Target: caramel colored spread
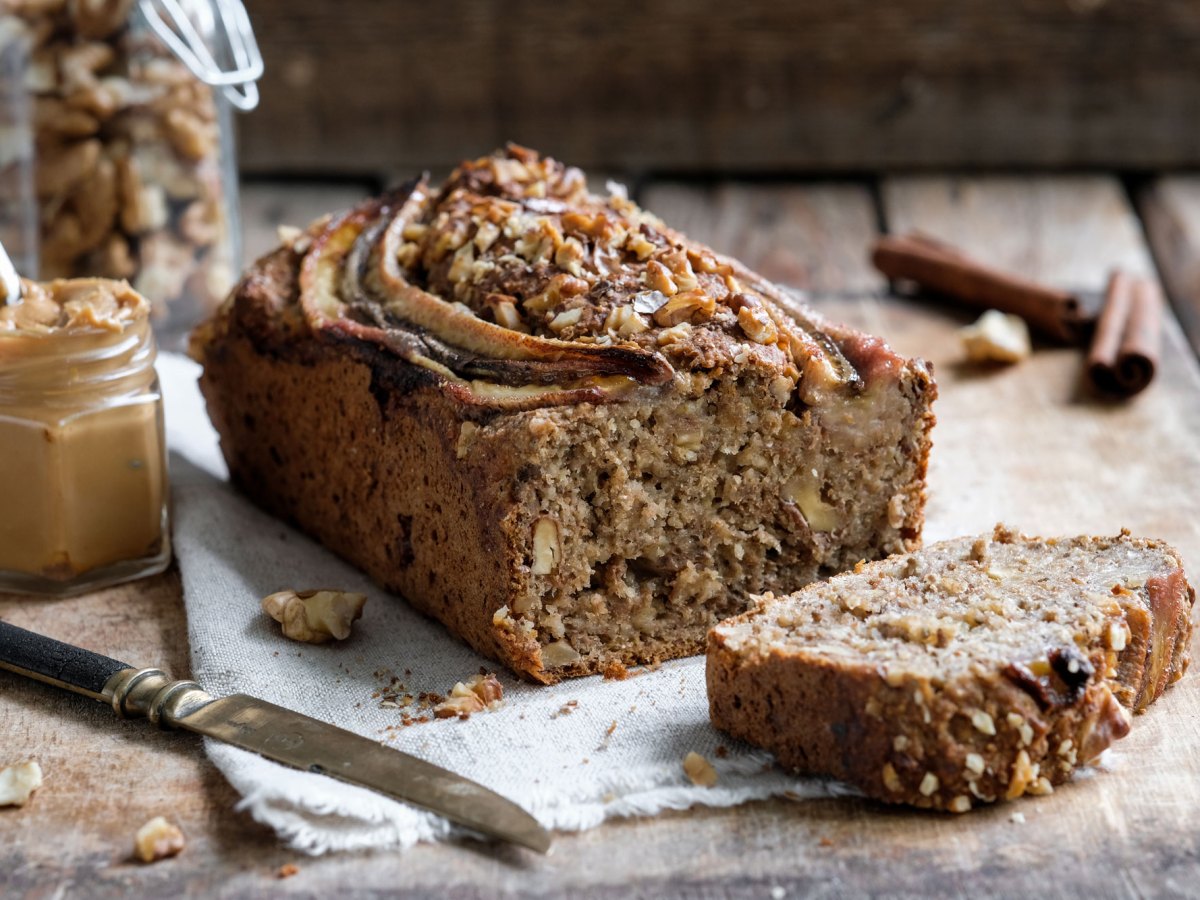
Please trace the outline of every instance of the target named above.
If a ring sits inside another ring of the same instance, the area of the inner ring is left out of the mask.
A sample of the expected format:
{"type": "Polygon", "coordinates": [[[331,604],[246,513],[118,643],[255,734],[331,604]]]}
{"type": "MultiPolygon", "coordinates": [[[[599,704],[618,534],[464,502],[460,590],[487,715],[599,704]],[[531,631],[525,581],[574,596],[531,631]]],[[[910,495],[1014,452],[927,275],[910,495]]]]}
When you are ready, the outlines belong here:
{"type": "Polygon", "coordinates": [[[148,318],[149,303],[123,282],[84,279],[43,284],[24,282],[22,303],[0,308],[0,511],[0,573],[69,584],[105,567],[163,555],[166,476],[160,402],[153,366],[155,351],[148,318]]]}

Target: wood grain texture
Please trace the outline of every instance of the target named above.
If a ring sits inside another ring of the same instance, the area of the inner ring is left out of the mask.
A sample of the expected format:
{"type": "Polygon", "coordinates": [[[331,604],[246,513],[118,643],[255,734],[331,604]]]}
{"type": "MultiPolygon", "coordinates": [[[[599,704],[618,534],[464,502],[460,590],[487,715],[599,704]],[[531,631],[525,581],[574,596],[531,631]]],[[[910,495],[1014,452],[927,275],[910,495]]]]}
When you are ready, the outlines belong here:
{"type": "Polygon", "coordinates": [[[1146,185],[1138,194],[1138,206],[1167,291],[1182,326],[1196,352],[1200,355],[1200,175],[1176,175],[1159,178],[1146,185]]]}
{"type": "Polygon", "coordinates": [[[676,228],[724,253],[738,258],[773,281],[811,292],[836,293],[865,293],[879,289],[884,281],[869,263],[867,250],[877,233],[875,202],[865,183],[727,183],[701,188],[681,182],[658,182],[649,186],[639,199],[643,205],[676,228]]]}
{"type": "Polygon", "coordinates": [[[1117,165],[1135,167],[1194,164],[1200,157],[1200,86],[1193,52],[1200,34],[1200,7],[1185,0],[1152,3],[1055,0],[1019,3],[930,0],[803,2],[672,0],[568,4],[542,0],[450,0],[428,4],[309,0],[250,0],[249,7],[267,60],[260,108],[242,122],[241,158],[248,171],[375,172],[451,162],[514,139],[583,165],[657,171],[785,171],[884,167],[1117,165]]]}
{"type": "MultiPolygon", "coordinates": [[[[306,859],[277,846],[272,836],[232,809],[235,798],[190,736],[156,732],[144,722],[117,722],[103,707],[0,672],[0,763],[33,755],[46,767],[46,784],[26,809],[0,811],[0,895],[19,897],[227,896],[366,896],[390,893],[435,897],[762,898],[783,887],[786,897],[1128,897],[1193,895],[1200,878],[1200,836],[1193,819],[1200,802],[1200,685],[1194,672],[1142,717],[1109,755],[1107,767],[1045,796],[956,817],[921,813],[854,800],[754,803],[732,810],[691,810],[559,836],[553,855],[542,859],[508,848],[470,844],[424,846],[405,852],[306,859]],[[128,862],[133,830],[157,813],[175,814],[190,838],[183,856],[147,867],[128,862]],[[288,861],[301,867],[297,876],[279,882],[274,873],[288,861]]],[[[934,361],[941,389],[930,483],[928,539],[987,529],[1000,518],[1034,533],[1114,532],[1121,525],[1174,542],[1194,570],[1200,543],[1200,372],[1176,325],[1169,323],[1161,379],[1130,404],[1093,403],[1075,391],[1082,359],[1071,350],[1044,350],[1011,369],[985,372],[963,366],[954,332],[961,320],[939,307],[884,297],[841,297],[817,301],[826,313],[884,334],[898,350],[934,361]]],[[[186,671],[185,629],[176,578],[171,575],[73,600],[47,602],[0,595],[0,618],[137,663],[163,663],[180,675],[186,671]]],[[[1065,201],[1042,208],[1039,229],[1007,228],[1015,200],[998,196],[995,202],[976,201],[971,220],[990,220],[1011,258],[1039,260],[1041,277],[1099,282],[1109,259],[1052,261],[1037,245],[1071,247],[1077,204],[1065,201]]],[[[1146,254],[1134,223],[1111,217],[1099,238],[1104,247],[1133,259],[1146,254]]],[[[893,205],[884,211],[938,234],[956,226],[945,215],[893,205]]],[[[1045,184],[1013,185],[1018,192],[1045,190],[1045,184]]],[[[728,224],[696,222],[716,235],[728,224]]],[[[705,192],[684,202],[705,209],[705,192]]]]}

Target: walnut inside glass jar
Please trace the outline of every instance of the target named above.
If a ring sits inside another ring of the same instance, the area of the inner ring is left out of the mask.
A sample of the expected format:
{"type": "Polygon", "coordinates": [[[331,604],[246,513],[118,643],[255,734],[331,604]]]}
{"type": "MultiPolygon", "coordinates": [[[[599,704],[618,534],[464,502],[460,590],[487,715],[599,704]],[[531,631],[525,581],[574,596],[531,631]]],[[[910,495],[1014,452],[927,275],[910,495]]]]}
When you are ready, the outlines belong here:
{"type": "MultiPolygon", "coordinates": [[[[28,58],[23,79],[31,110],[33,171],[38,240],[39,276],[45,278],[96,276],[127,280],[151,302],[151,318],[164,334],[180,334],[217,305],[232,283],[236,230],[229,222],[236,199],[232,165],[223,166],[221,102],[215,90],[198,80],[151,31],[131,0],[104,3],[6,0],[8,32],[21,28],[28,58]]],[[[193,0],[183,0],[182,7],[191,13],[193,0]]]]}

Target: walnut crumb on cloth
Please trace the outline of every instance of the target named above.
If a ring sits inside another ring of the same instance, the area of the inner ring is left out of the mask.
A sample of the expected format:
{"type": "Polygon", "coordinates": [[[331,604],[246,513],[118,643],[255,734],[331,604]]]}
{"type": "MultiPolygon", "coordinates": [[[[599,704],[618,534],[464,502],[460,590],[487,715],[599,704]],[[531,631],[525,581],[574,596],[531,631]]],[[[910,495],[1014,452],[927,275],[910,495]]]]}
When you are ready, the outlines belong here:
{"type": "Polygon", "coordinates": [[[332,590],[283,590],[265,597],[260,603],[264,612],[282,625],[283,634],[290,639],[300,642],[320,644],[334,639],[343,640],[350,636],[352,623],[361,617],[367,598],[364,594],[332,590]]]}
{"type": "Polygon", "coordinates": [[[718,780],[717,772],[708,760],[698,753],[691,750],[683,760],[683,768],[686,775],[694,785],[709,788],[715,786],[718,780]]]}

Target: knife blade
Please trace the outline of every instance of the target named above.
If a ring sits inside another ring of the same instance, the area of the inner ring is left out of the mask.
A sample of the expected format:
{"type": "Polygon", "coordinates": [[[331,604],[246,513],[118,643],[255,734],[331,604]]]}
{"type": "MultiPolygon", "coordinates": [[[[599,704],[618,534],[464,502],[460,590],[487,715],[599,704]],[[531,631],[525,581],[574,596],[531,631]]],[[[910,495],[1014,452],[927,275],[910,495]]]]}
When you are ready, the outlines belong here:
{"type": "Polygon", "coordinates": [[[421,759],[333,725],[241,693],[215,699],[193,681],[174,680],[159,669],[136,667],[0,621],[0,667],[112,705],[118,717],[147,717],[160,727],[183,729],[229,743],[291,767],[325,775],[422,807],[475,831],[545,853],[551,846],[551,837],[530,814],[515,803],[473,781],[421,759]]]}

